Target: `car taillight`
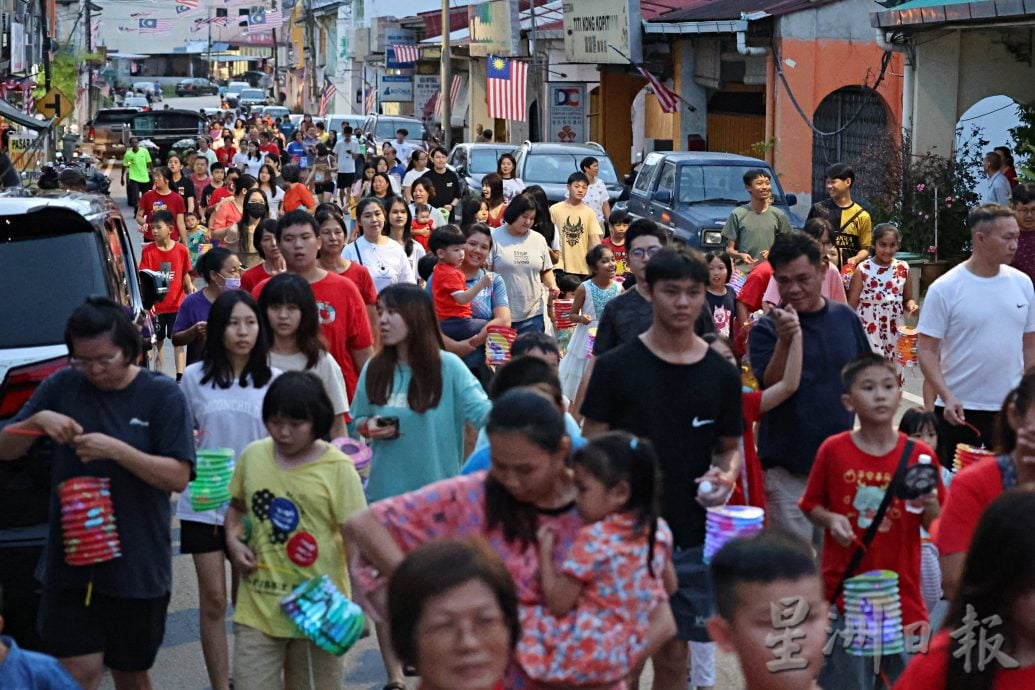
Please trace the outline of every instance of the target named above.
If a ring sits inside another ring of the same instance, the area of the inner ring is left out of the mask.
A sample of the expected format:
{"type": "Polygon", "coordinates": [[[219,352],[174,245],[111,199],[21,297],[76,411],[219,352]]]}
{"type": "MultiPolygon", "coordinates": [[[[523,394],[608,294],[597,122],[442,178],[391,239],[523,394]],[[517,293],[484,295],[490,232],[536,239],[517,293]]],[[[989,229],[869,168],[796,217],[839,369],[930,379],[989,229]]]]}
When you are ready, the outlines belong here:
{"type": "Polygon", "coordinates": [[[69,365],[69,360],[67,355],[53,359],[29,364],[10,369],[3,383],[0,387],[0,419],[6,419],[14,416],[32,395],[40,383],[48,377],[69,365]]]}
{"type": "Polygon", "coordinates": [[[87,140],[92,142],[95,138],[95,128],[91,125],[87,130],[87,140]]]}
{"type": "Polygon", "coordinates": [[[663,211],[659,217],[662,223],[671,224],[671,216],[668,211],[663,211]]]}

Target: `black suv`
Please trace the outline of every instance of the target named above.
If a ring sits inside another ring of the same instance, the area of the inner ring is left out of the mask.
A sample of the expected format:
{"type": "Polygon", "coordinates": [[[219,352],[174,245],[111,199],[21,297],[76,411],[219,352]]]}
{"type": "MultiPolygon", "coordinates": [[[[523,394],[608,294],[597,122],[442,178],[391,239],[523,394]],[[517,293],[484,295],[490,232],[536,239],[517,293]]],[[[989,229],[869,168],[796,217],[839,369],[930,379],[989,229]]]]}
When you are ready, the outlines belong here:
{"type": "Polygon", "coordinates": [[[526,140],[516,152],[517,168],[515,175],[523,181],[526,186],[538,185],[543,188],[551,204],[564,200],[567,195],[567,179],[571,173],[580,171],[579,164],[586,157],[595,157],[599,162],[599,179],[603,181],[608,190],[609,202],[613,206],[617,201],[623,190],[611,160],[602,146],[591,141],[585,144],[533,143],[526,140]]]}
{"type": "Polygon", "coordinates": [[[209,95],[217,95],[219,90],[219,86],[205,78],[186,78],[177,83],[175,89],[175,94],[179,97],[209,95]]]}
{"type": "MultiPolygon", "coordinates": [[[[134,252],[127,229],[118,207],[107,196],[12,189],[0,193],[0,294],[6,295],[0,305],[0,424],[13,417],[45,378],[68,365],[68,355],[64,340],[64,328],[69,315],[87,296],[104,295],[123,305],[141,323],[147,323],[146,311],[150,306],[142,299],[134,252]]],[[[5,594],[5,634],[12,634],[20,642],[34,643],[35,614],[40,600],[33,574],[45,541],[50,485],[49,439],[36,441],[26,456],[11,462],[0,462],[0,580],[5,594]]]]}

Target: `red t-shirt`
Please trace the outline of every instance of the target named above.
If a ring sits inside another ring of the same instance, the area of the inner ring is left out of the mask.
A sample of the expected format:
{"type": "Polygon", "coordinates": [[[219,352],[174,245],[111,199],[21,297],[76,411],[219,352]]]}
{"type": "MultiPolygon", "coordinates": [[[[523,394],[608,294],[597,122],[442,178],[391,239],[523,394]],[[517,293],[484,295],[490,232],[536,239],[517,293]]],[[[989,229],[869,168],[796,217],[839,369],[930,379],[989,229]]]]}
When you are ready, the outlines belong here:
{"type": "Polygon", "coordinates": [[[359,291],[365,305],[371,306],[376,305],[377,297],[376,289],[368,269],[364,266],[355,262],[350,262],[349,267],[340,275],[348,279],[353,282],[359,291]]]}
{"type": "Polygon", "coordinates": [[[271,143],[261,146],[260,147],[260,152],[267,154],[272,154],[279,157],[280,155],[280,149],[276,144],[271,142],[271,143]]]}
{"type": "Polygon", "coordinates": [[[744,425],[743,438],[744,454],[744,470],[737,482],[729,502],[736,505],[750,505],[766,509],[766,503],[764,485],[764,475],[755,445],[754,424],[760,420],[761,414],[760,409],[763,391],[744,392],[742,396],[742,405],[744,425]],[[747,489],[747,500],[745,500],[744,487],[746,483],[747,489]]]}
{"type": "MultiPolygon", "coordinates": [[[[311,285],[317,304],[322,333],[327,342],[328,352],[342,368],[349,400],[354,396],[359,374],[359,370],[350,352],[372,346],[373,342],[368,316],[358,289],[352,281],[333,273],[328,273],[325,277],[311,285]]],[[[253,288],[252,295],[257,299],[269,279],[267,278],[253,288]]]]}
{"type": "Polygon", "coordinates": [[[627,271],[627,248],[625,243],[619,245],[615,245],[611,237],[602,239],[601,244],[611,249],[616,265],[616,276],[623,276],[627,271]]]}
{"type": "MultiPolygon", "coordinates": [[[[430,219],[426,222],[422,222],[418,220],[414,219],[411,224],[411,230],[426,230],[430,231],[434,230],[434,222],[430,219]]],[[[426,235],[420,234],[412,234],[412,238],[424,248],[426,253],[430,252],[429,246],[430,232],[426,235]]]]}
{"type": "Polygon", "coordinates": [[[222,164],[227,167],[232,167],[232,161],[237,152],[236,148],[232,146],[228,147],[225,146],[215,150],[217,159],[222,164]]]}
{"type": "MultiPolygon", "coordinates": [[[[879,457],[864,453],[854,444],[850,430],[830,437],[820,446],[799,505],[806,515],[817,506],[844,515],[850,520],[857,539],[861,540],[870,522],[864,518],[875,514],[899,463],[907,436],[899,432],[899,441],[891,452],[879,457]]],[[[928,618],[920,592],[920,539],[921,515],[908,512],[903,500],[894,498],[886,513],[883,522],[866,552],[856,574],[879,569],[888,569],[898,573],[903,622],[905,626],[928,618]]],[[[856,549],[856,544],[843,547],[826,531],[822,551],[822,570],[826,597],[831,597],[856,549]]],[[[921,442],[915,442],[908,465],[916,464],[921,453],[936,457],[935,452],[921,442]]],[[[944,500],[944,493],[939,474],[938,487],[939,499],[944,500]]]]}
{"type": "Polygon", "coordinates": [[[266,271],[264,263],[260,263],[243,272],[241,276],[241,289],[247,292],[251,293],[256,286],[271,277],[266,271]]]}
{"type": "Polygon", "coordinates": [[[432,276],[434,308],[440,321],[452,318],[471,318],[471,304],[460,304],[453,296],[454,291],[467,291],[466,280],[462,271],[441,261],[435,265],[432,276]]]}
{"type": "Polygon", "coordinates": [[[964,552],[968,550],[978,522],[986,507],[1004,492],[1001,472],[995,457],[990,457],[981,460],[959,472],[953,480],[949,496],[940,513],[937,523],[937,529],[932,530],[935,542],[941,555],[948,555],[964,552]]]}
{"type": "Polygon", "coordinates": [[[160,272],[168,278],[168,293],[154,305],[154,311],[159,314],[177,313],[185,297],[182,277],[192,269],[188,249],[181,243],[175,242],[170,250],[162,250],[154,242],[144,244],[141,254],[140,269],[148,269],[160,272]]]}
{"type": "Polygon", "coordinates": [[[205,209],[209,212],[213,211],[220,200],[232,197],[233,195],[227,187],[224,185],[215,189],[210,196],[205,209]]]}
{"type": "MultiPolygon", "coordinates": [[[[926,654],[921,653],[914,656],[894,686],[894,690],[941,690],[946,687],[951,654],[960,652],[962,648],[959,642],[952,639],[948,630],[944,630],[935,635],[926,654]]],[[[1004,669],[999,667],[993,679],[992,690],[1029,690],[1035,687],[1035,665],[1016,669],[1004,669]]],[[[975,646],[971,655],[972,671],[978,668],[978,655],[984,652],[975,646]]],[[[952,487],[955,492],[955,479],[952,487]]],[[[995,629],[988,634],[995,634],[995,629]]]]}
{"type": "Polygon", "coordinates": [[[165,194],[160,194],[153,189],[143,193],[137,207],[143,210],[146,218],[146,225],[144,229],[144,239],[148,242],[154,242],[154,236],[150,229],[151,220],[155,211],[162,210],[170,211],[174,218],[171,235],[174,242],[179,242],[180,236],[176,218],[186,213],[186,207],[183,198],[176,192],[171,190],[165,194]]]}
{"type": "Polygon", "coordinates": [[[315,199],[306,186],[300,183],[294,183],[285,194],[282,204],[282,210],[286,213],[301,208],[307,209],[316,205],[315,199]]]}
{"type": "Polygon", "coordinates": [[[773,273],[772,265],[767,261],[757,265],[748,275],[743,286],[737,295],[737,300],[747,306],[750,313],[762,308],[762,299],[773,273]]]}

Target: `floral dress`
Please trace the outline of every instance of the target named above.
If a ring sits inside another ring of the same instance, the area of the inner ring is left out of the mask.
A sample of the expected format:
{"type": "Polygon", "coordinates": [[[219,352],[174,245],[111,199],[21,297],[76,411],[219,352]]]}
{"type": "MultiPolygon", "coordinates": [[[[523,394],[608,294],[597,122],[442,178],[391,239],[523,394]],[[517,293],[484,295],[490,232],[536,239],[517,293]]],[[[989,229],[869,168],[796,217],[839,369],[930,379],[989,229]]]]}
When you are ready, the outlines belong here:
{"type": "Polygon", "coordinates": [[[592,351],[596,330],[605,306],[622,292],[622,285],[613,280],[608,288],[602,290],[590,280],[583,283],[587,293],[581,313],[593,318],[589,324],[578,324],[573,328],[563,357],[559,367],[559,374],[564,395],[574,400],[592,351]]]}
{"type": "Polygon", "coordinates": [[[659,521],[654,551],[651,555],[653,576],[647,567],[648,540],[643,530],[636,530],[635,517],[629,513],[615,513],[580,530],[559,571],[583,583],[583,588],[575,608],[563,616],[555,616],[542,603],[532,607],[531,615],[522,617],[522,634],[516,653],[517,662],[531,678],[543,682],[580,685],[617,682],[629,674],[632,666],[645,650],[650,612],[663,595],[662,572],[672,544],[671,532],[663,521],[659,521]]]}
{"type": "Polygon", "coordinates": [[[862,285],[857,311],[870,344],[873,351],[887,358],[894,358],[898,336],[897,329],[903,311],[903,295],[909,272],[908,265],[901,260],[893,259],[890,265],[884,266],[878,264],[871,259],[867,259],[858,265],[857,270],[863,274],[862,285]]]}
{"type": "Polygon", "coordinates": [[[598,178],[588,188],[585,196],[583,202],[593,210],[602,229],[606,220],[603,214],[603,204],[609,201],[609,197],[607,188],[604,182],[598,178]]]}

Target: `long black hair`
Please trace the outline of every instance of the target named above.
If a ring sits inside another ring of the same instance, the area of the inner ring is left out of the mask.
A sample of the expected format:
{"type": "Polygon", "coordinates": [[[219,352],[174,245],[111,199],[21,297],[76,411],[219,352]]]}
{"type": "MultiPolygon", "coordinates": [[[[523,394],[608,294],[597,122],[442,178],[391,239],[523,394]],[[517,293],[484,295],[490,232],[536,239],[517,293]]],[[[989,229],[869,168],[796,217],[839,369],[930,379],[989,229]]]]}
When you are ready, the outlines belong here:
{"type": "Polygon", "coordinates": [[[317,304],[309,282],[297,274],[283,273],[271,278],[260,294],[258,305],[260,310],[262,327],[272,338],[273,330],[269,322],[268,309],[282,305],[294,305],[300,310],[300,321],[294,337],[296,346],[306,357],[306,369],[313,369],[318,364],[320,353],[327,349],[321,332],[317,304]]]}
{"type": "MultiPolygon", "coordinates": [[[[535,445],[550,453],[558,452],[566,434],[563,415],[546,393],[528,388],[519,388],[508,391],[494,401],[486,428],[487,434],[519,434],[535,445]]],[[[486,520],[488,529],[501,528],[506,541],[520,543],[523,549],[537,542],[538,511],[534,505],[517,500],[490,473],[485,482],[486,520]]]]}
{"type": "Polygon", "coordinates": [[[653,446],[649,440],[638,438],[626,432],[615,431],[596,438],[573,455],[573,466],[582,468],[597,479],[609,490],[624,481],[629,486],[629,499],[623,507],[624,511],[634,514],[635,519],[634,529],[640,532],[647,529],[648,545],[646,560],[649,573],[655,575],[652,562],[659,516],[660,474],[657,458],[653,446]]]}
{"type": "Polygon", "coordinates": [[[548,246],[552,246],[556,233],[556,229],[552,221],[549,202],[545,191],[540,185],[532,185],[525,188],[522,194],[526,194],[530,196],[535,203],[536,211],[536,218],[534,223],[532,229],[541,234],[546,239],[548,246]]]}
{"type": "Polygon", "coordinates": [[[203,352],[201,385],[212,382],[213,386],[224,389],[230,388],[234,383],[234,371],[224,344],[224,334],[228,326],[234,306],[242,302],[254,312],[259,326],[259,333],[246,364],[237,381],[242,387],[247,387],[250,383],[256,388],[262,388],[268,384],[273,375],[268,360],[268,333],[263,326],[263,321],[258,304],[247,292],[240,290],[231,290],[221,294],[212,305],[208,320],[207,335],[203,352]]]}
{"type": "Polygon", "coordinates": [[[394,205],[399,204],[403,206],[406,212],[406,220],[404,224],[403,237],[403,246],[406,256],[412,256],[414,242],[411,232],[411,228],[413,217],[410,207],[402,196],[394,195],[385,199],[385,225],[381,235],[391,238],[391,227],[390,218],[391,210],[394,205]]]}
{"type": "MultiPolygon", "coordinates": [[[[1035,530],[1030,529],[1035,511],[1035,492],[1028,489],[1014,489],[1004,493],[986,508],[980,519],[967,554],[957,594],[943,625],[943,630],[963,629],[967,625],[965,618],[976,613],[978,621],[997,614],[1003,623],[994,630],[1005,638],[1002,648],[1007,655],[1017,648],[1020,623],[1015,616],[1015,605],[1022,596],[1030,596],[1035,587],[1035,530]]],[[[949,657],[946,690],[992,690],[1001,664],[993,657],[989,663],[972,668],[965,667],[971,659],[968,654],[953,654],[949,657]]]]}

